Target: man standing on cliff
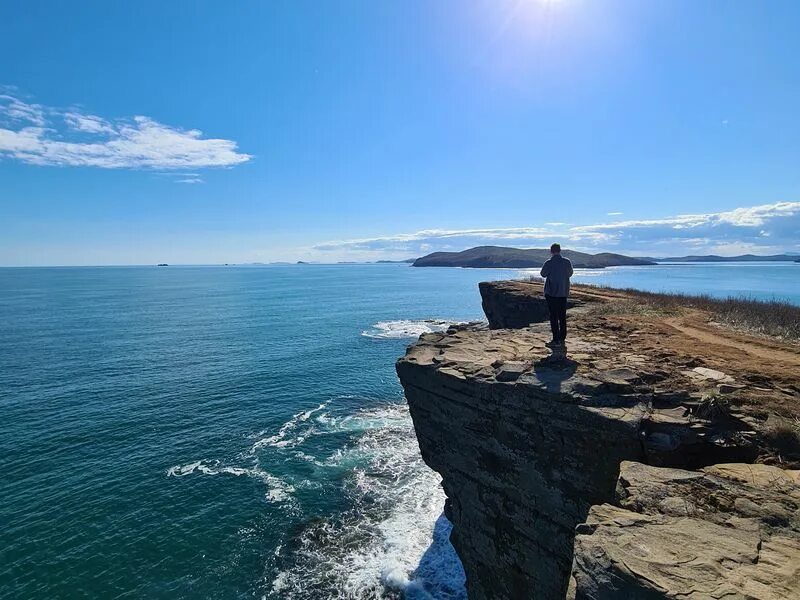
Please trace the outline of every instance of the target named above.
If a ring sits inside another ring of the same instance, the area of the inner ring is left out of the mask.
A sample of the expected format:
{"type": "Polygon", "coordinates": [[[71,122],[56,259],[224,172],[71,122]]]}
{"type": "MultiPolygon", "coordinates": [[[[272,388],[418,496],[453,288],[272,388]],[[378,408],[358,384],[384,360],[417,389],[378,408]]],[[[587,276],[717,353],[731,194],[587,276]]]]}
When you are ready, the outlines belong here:
{"type": "Polygon", "coordinates": [[[573,273],[573,268],[570,260],[561,256],[561,248],[559,243],[553,243],[550,248],[551,256],[543,265],[540,274],[546,279],[544,291],[548,307],[553,340],[546,345],[551,347],[565,343],[566,335],[566,320],[567,298],[569,294],[570,278],[573,273]]]}

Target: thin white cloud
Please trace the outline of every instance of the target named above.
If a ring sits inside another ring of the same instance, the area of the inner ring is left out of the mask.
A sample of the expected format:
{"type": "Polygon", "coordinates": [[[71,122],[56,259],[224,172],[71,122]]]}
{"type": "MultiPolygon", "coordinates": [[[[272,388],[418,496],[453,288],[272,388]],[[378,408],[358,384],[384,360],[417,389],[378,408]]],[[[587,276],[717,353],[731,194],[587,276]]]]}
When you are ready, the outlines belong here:
{"type": "Polygon", "coordinates": [[[610,216],[620,216],[624,214],[621,212],[608,212],[607,215],[610,216]]]}
{"type": "Polygon", "coordinates": [[[591,231],[610,230],[622,228],[650,228],[659,226],[677,229],[695,228],[705,226],[731,225],[738,227],[757,227],[774,218],[793,216],[800,214],[800,202],[780,202],[772,204],[767,204],[744,208],[738,208],[728,211],[716,213],[677,215],[673,217],[645,220],[632,220],[612,223],[573,227],[572,231],[591,231]]]}
{"type": "Polygon", "coordinates": [[[64,120],[68,126],[77,131],[100,134],[105,133],[112,134],[117,132],[105,119],[92,115],[86,115],[75,112],[68,112],[63,114],[64,120]]]}
{"type": "Polygon", "coordinates": [[[371,238],[333,241],[317,244],[314,248],[320,250],[333,250],[341,248],[355,248],[368,249],[377,245],[392,244],[401,246],[405,244],[430,240],[446,241],[450,239],[457,240],[464,238],[481,238],[508,241],[534,239],[546,237],[550,234],[548,229],[542,228],[526,227],[528,228],[509,228],[450,230],[429,229],[407,234],[400,234],[371,238]]]}
{"type": "Polygon", "coordinates": [[[13,122],[23,122],[40,127],[44,126],[46,122],[44,108],[40,105],[27,103],[12,96],[4,94],[0,94],[0,114],[4,114],[7,118],[13,122]]]}
{"type": "Polygon", "coordinates": [[[713,213],[680,215],[656,219],[632,220],[576,226],[563,226],[553,223],[545,227],[497,228],[450,230],[431,229],[410,233],[360,239],[332,241],[317,244],[312,249],[318,253],[343,256],[356,254],[363,257],[419,255],[435,251],[456,251],[479,245],[511,245],[519,247],[544,247],[553,241],[569,244],[571,248],[588,251],[611,251],[642,255],[660,256],[706,252],[724,254],[736,254],[738,250],[756,253],[776,253],[800,249],[800,202],[780,202],[713,213]]]}
{"type": "Polygon", "coordinates": [[[252,156],[238,151],[236,142],[224,139],[205,138],[200,130],[193,129],[187,130],[165,125],[145,116],[111,120],[74,110],[64,111],[35,104],[30,104],[10,95],[0,95],[0,156],[35,165],[78,166],[114,169],[191,169],[234,166],[249,161],[252,156]]]}

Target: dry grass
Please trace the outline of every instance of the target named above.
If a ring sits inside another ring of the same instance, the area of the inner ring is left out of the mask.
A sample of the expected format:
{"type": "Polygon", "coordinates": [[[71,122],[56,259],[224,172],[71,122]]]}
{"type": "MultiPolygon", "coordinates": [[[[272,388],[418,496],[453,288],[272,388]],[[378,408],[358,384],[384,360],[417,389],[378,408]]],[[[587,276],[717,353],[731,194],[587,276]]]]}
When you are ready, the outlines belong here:
{"type": "Polygon", "coordinates": [[[712,393],[704,396],[693,412],[695,417],[710,421],[716,421],[728,417],[731,411],[730,406],[730,401],[722,395],[712,393]]]}
{"type": "MultiPolygon", "coordinates": [[[[630,300],[614,302],[597,309],[606,314],[675,315],[686,309],[696,309],[708,313],[714,321],[751,333],[777,337],[796,342],[800,340],[800,306],[780,301],[765,301],[743,296],[739,297],[715,298],[708,295],[695,295],[676,293],[657,293],[628,288],[614,288],[607,286],[581,284],[573,286],[577,289],[583,288],[606,289],[632,296],[630,300]]],[[[541,282],[541,278],[531,277],[525,280],[541,282]]]]}
{"type": "Polygon", "coordinates": [[[680,314],[683,310],[679,307],[673,307],[650,302],[647,302],[636,299],[624,299],[611,302],[598,303],[593,309],[593,313],[606,316],[621,315],[631,315],[645,317],[657,317],[672,316],[680,314]]]}
{"type": "Polygon", "coordinates": [[[791,418],[782,417],[777,415],[770,415],[765,426],[764,437],[768,445],[772,448],[784,459],[792,459],[796,460],[800,459],[800,421],[797,417],[791,418]]]}
{"type": "Polygon", "coordinates": [[[714,298],[707,295],[694,295],[671,293],[655,293],[626,289],[624,291],[647,303],[655,309],[667,312],[678,312],[683,309],[697,309],[706,312],[716,321],[751,333],[779,337],[787,340],[800,341],[800,306],[778,301],[766,301],[745,297],[714,298]]]}

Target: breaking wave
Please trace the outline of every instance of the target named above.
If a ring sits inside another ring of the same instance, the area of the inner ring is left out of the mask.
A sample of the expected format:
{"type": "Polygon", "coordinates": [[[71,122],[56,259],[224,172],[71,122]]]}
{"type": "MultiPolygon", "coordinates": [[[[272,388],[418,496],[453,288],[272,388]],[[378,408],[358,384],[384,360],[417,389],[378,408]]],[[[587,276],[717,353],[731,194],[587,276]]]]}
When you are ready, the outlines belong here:
{"type": "Polygon", "coordinates": [[[361,333],[362,336],[379,339],[391,339],[416,338],[425,333],[445,331],[451,326],[460,323],[457,321],[428,319],[426,320],[405,320],[383,321],[376,323],[370,330],[366,330],[361,333]]]}
{"type": "Polygon", "coordinates": [[[440,477],[422,463],[407,406],[398,404],[371,409],[340,417],[320,414],[316,422],[325,422],[329,432],[359,432],[353,442],[338,449],[322,462],[326,467],[343,469],[349,474],[344,483],[344,492],[352,504],[351,509],[331,519],[310,521],[284,549],[284,566],[270,584],[269,597],[295,600],[325,597],[336,597],[367,600],[399,597],[422,599],[461,600],[466,598],[463,568],[449,541],[450,524],[441,513],[445,497],[440,485],[440,477]]]}
{"type": "Polygon", "coordinates": [[[279,506],[296,524],[288,528],[279,546],[268,556],[261,595],[270,600],[315,600],[319,598],[346,598],[354,600],[383,600],[403,597],[415,600],[466,600],[465,579],[461,564],[449,541],[451,525],[442,514],[445,498],[438,475],[427,467],[421,459],[407,406],[403,402],[364,409],[345,408],[368,399],[341,397],[297,413],[276,429],[261,431],[250,436],[250,443],[232,461],[200,460],[167,468],[167,477],[210,476],[252,477],[266,484],[266,500],[279,506]],[[315,501],[320,493],[343,498],[343,510],[327,516],[314,513],[315,501]]]}
{"type": "Polygon", "coordinates": [[[168,477],[183,477],[197,472],[206,475],[223,475],[244,476],[253,478],[263,481],[268,489],[265,497],[272,502],[281,503],[292,501],[292,494],[295,490],[294,486],[256,466],[251,468],[232,466],[222,466],[219,460],[207,461],[200,460],[184,465],[177,465],[169,468],[166,473],[168,477]]]}

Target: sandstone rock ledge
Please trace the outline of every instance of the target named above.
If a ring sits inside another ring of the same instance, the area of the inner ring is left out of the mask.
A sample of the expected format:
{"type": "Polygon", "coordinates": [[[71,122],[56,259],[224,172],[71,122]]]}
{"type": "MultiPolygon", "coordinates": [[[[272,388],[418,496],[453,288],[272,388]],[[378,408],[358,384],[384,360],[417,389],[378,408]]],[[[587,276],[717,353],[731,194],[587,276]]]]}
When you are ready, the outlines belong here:
{"type": "Polygon", "coordinates": [[[586,523],[577,527],[573,579],[570,598],[598,600],[620,598],[746,598],[790,600],[800,598],[800,493],[797,471],[785,471],[773,466],[741,464],[717,465],[697,472],[651,467],[635,463],[623,463],[615,506],[607,504],[592,507],[586,523]]]}
{"type": "Polygon", "coordinates": [[[765,452],[761,430],[765,416],[738,409],[735,403],[716,409],[723,385],[732,398],[747,393],[749,398],[779,394],[761,377],[755,386],[740,372],[719,370],[720,362],[706,362],[690,344],[674,349],[661,346],[661,329],[651,336],[646,324],[638,328],[588,313],[583,305],[572,318],[568,360],[552,360],[544,344],[550,336],[546,325],[538,322],[521,329],[490,329],[481,323],[455,327],[444,333],[424,334],[397,363],[423,459],[440,474],[447,498],[445,513],[453,524],[451,539],[464,565],[470,600],[563,599],[569,591],[575,598],[792,598],[797,588],[798,542],[797,481],[782,482],[788,492],[732,481],[729,475],[741,468],[719,466],[759,461],[765,452]],[[699,554],[694,568],[691,553],[679,554],[683,545],[715,546],[725,541],[726,546],[699,554]],[[648,569],[659,572],[661,558],[671,558],[654,584],[649,570],[632,568],[638,555],[648,569]],[[756,593],[757,583],[743,585],[747,577],[769,587],[771,595],[756,593]],[[673,528],[687,537],[669,538],[673,528]],[[715,466],[717,470],[681,471],[715,466]],[[770,586],[769,578],[784,582],[770,586]]]}

